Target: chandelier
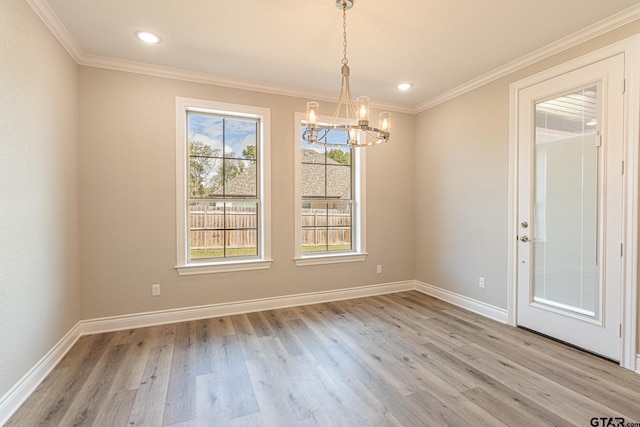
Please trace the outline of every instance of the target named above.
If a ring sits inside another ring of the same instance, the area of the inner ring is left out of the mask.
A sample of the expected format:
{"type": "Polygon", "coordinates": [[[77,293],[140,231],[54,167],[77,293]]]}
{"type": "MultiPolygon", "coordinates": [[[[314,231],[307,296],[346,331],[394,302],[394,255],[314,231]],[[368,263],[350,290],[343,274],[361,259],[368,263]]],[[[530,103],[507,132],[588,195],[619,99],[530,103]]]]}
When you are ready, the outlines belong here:
{"type": "Polygon", "coordinates": [[[390,135],[390,112],[381,112],[379,116],[379,128],[370,126],[369,113],[369,97],[363,96],[357,97],[355,103],[352,96],[349,82],[350,72],[347,55],[346,11],[352,7],[354,0],[337,0],[335,5],[343,11],[343,54],[341,72],[341,85],[336,108],[330,123],[321,123],[319,113],[319,103],[314,101],[307,103],[307,112],[306,127],[301,138],[311,144],[318,144],[326,146],[341,146],[358,147],[369,146],[389,141],[390,135]],[[333,139],[329,143],[329,133],[333,130],[347,130],[347,136],[345,142],[337,142],[333,139]],[[343,103],[346,111],[346,123],[340,115],[343,103]],[[359,139],[358,134],[361,130],[371,137],[359,139]]]}

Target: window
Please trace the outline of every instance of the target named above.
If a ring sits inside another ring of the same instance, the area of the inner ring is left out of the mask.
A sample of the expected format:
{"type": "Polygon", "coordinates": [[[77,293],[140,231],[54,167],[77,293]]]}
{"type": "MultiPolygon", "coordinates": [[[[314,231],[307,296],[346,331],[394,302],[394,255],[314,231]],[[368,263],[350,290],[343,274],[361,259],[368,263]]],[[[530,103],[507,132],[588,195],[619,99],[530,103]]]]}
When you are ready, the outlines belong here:
{"type": "MultiPolygon", "coordinates": [[[[296,240],[295,261],[298,266],[340,262],[363,261],[366,257],[364,227],[365,222],[364,213],[365,206],[364,193],[364,151],[342,146],[338,147],[309,144],[301,138],[304,127],[304,114],[296,114],[297,153],[296,158],[296,240]]],[[[347,136],[344,130],[331,130],[333,138],[344,140],[347,136]]]]}
{"type": "Polygon", "coordinates": [[[177,271],[183,275],[270,268],[269,196],[269,109],[182,98],[177,98],[177,263],[177,271]]]}

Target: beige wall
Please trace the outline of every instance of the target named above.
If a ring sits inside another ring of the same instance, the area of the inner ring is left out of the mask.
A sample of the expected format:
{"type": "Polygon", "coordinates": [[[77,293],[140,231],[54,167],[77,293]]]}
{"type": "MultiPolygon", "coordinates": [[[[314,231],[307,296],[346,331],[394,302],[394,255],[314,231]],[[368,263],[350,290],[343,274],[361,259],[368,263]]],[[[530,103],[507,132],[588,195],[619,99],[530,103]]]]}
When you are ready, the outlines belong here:
{"type": "Polygon", "coordinates": [[[4,394],[46,354],[80,319],[77,165],[77,66],[24,0],[1,0],[0,5],[0,341],[0,397],[4,394]]]}
{"type": "Polygon", "coordinates": [[[634,23],[484,86],[415,116],[396,113],[393,117],[393,142],[367,150],[368,256],[367,262],[297,268],[293,262],[293,227],[294,113],[304,111],[306,100],[76,65],[23,0],[0,1],[0,334],[4,351],[0,351],[0,397],[4,394],[81,319],[92,318],[344,288],[415,279],[506,309],[507,283],[508,86],[512,82],[640,31],[640,23],[634,23]],[[272,145],[273,265],[271,270],[182,277],[175,272],[175,96],[197,98],[272,108],[272,145]],[[154,299],[150,295],[150,284],[161,283],[162,295],[154,299]],[[487,278],[486,290],[477,288],[478,275],[487,278]],[[375,274],[375,265],[384,265],[384,274],[375,274]]]}
{"type": "Polygon", "coordinates": [[[82,315],[84,319],[328,290],[413,279],[412,231],[413,217],[413,115],[393,114],[394,142],[367,150],[367,248],[370,255],[365,262],[318,266],[298,267],[293,263],[294,249],[294,112],[305,112],[307,100],[88,67],[80,67],[80,139],[81,247],[82,315]],[[176,271],[175,168],[175,100],[177,96],[271,108],[272,180],[272,256],[275,261],[270,270],[180,277],[176,271]],[[152,283],[162,284],[161,297],[150,297],[152,283]],[[383,274],[376,274],[376,264],[383,264],[383,274]]]}
{"type": "Polygon", "coordinates": [[[416,115],[415,183],[415,279],[506,309],[507,305],[508,166],[509,126],[509,84],[627,37],[640,33],[640,21],[632,23],[446,102],[416,115]],[[478,276],[486,276],[486,289],[478,288],[478,276]]]}

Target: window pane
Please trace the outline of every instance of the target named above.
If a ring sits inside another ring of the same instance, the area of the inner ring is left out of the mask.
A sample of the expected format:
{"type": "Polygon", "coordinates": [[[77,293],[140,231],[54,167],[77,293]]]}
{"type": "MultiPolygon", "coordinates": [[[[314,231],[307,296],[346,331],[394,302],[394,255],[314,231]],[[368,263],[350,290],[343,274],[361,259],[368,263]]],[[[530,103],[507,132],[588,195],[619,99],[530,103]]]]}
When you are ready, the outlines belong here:
{"type": "Polygon", "coordinates": [[[226,236],[227,243],[226,252],[226,257],[249,256],[253,256],[257,255],[257,245],[256,243],[257,229],[251,230],[231,230],[227,231],[226,236]]]}
{"type": "Polygon", "coordinates": [[[329,243],[327,249],[328,251],[345,250],[351,250],[351,228],[346,228],[344,229],[332,229],[328,230],[329,236],[329,243]]]}
{"type": "Polygon", "coordinates": [[[229,197],[255,197],[257,193],[256,162],[248,160],[239,160],[225,159],[224,164],[224,179],[225,183],[224,196],[229,197]]]}
{"type": "Polygon", "coordinates": [[[330,204],[328,211],[328,250],[347,250],[352,249],[352,212],[350,204],[330,204]]]}
{"type": "Polygon", "coordinates": [[[225,229],[253,229],[257,228],[257,217],[256,213],[257,207],[256,203],[235,202],[235,203],[227,202],[225,209],[225,229]]]}
{"type": "Polygon", "coordinates": [[[201,113],[190,112],[187,117],[188,121],[187,137],[190,149],[190,155],[192,152],[191,145],[195,145],[194,155],[201,155],[211,157],[222,157],[223,149],[223,124],[224,120],[222,117],[201,113]]]}
{"type": "Polygon", "coordinates": [[[325,147],[321,145],[316,144],[312,144],[304,140],[302,136],[303,136],[306,128],[305,129],[304,125],[300,127],[300,136],[301,148],[303,153],[308,150],[319,152],[323,154],[326,152],[325,147]]]}
{"type": "Polygon", "coordinates": [[[257,255],[258,242],[257,241],[257,203],[227,203],[225,209],[225,217],[226,241],[226,257],[257,255]]]}
{"type": "Polygon", "coordinates": [[[351,199],[351,166],[333,165],[326,165],[326,199],[351,199]]]}
{"type": "Polygon", "coordinates": [[[302,252],[323,252],[335,250],[348,250],[352,249],[352,214],[351,203],[342,203],[338,204],[330,203],[311,203],[309,207],[302,207],[302,252]]]}
{"type": "Polygon", "coordinates": [[[224,257],[224,247],[223,243],[224,239],[224,231],[220,230],[199,230],[190,232],[190,259],[194,260],[212,258],[224,257]]]}
{"type": "Polygon", "coordinates": [[[302,147],[302,164],[326,164],[326,159],[324,147],[313,145],[303,142],[302,147]]]}
{"type": "Polygon", "coordinates": [[[213,258],[244,256],[258,256],[258,225],[257,212],[258,204],[254,202],[192,202],[189,209],[190,241],[190,260],[213,258]]]}
{"type": "Polygon", "coordinates": [[[309,252],[326,251],[326,240],[327,234],[326,230],[327,220],[327,203],[312,203],[307,207],[302,209],[302,252],[309,252]]]}
{"type": "Polygon", "coordinates": [[[225,157],[230,158],[241,158],[256,159],[255,147],[257,146],[257,121],[253,119],[233,118],[224,118],[224,129],[225,157]]]}
{"type": "Polygon", "coordinates": [[[248,160],[257,160],[257,156],[258,156],[256,145],[258,143],[253,143],[252,145],[248,145],[242,150],[241,157],[248,160]]]}
{"type": "MultiPolygon", "coordinates": [[[[301,139],[300,145],[301,153],[301,176],[300,187],[302,200],[301,209],[301,253],[326,253],[332,251],[350,251],[354,250],[353,235],[353,178],[352,160],[353,150],[350,146],[326,146],[310,144],[301,139]]],[[[331,129],[328,134],[327,143],[344,143],[349,137],[345,130],[331,129]]]]}
{"type": "Polygon", "coordinates": [[[190,230],[203,229],[224,229],[224,206],[218,206],[214,203],[200,202],[194,202],[190,203],[189,214],[189,218],[190,230]]]}
{"type": "Polygon", "coordinates": [[[326,169],[324,164],[303,164],[301,165],[302,173],[302,180],[301,185],[302,197],[319,197],[324,198],[326,194],[325,179],[325,175],[326,169]]]}
{"type": "Polygon", "coordinates": [[[213,158],[197,156],[189,156],[189,198],[195,199],[198,198],[206,198],[213,197],[218,192],[222,190],[222,184],[223,160],[219,158],[213,158]]]}
{"type": "Polygon", "coordinates": [[[348,147],[340,147],[336,148],[332,148],[326,152],[327,164],[340,164],[350,166],[351,164],[351,149],[348,147]]]}

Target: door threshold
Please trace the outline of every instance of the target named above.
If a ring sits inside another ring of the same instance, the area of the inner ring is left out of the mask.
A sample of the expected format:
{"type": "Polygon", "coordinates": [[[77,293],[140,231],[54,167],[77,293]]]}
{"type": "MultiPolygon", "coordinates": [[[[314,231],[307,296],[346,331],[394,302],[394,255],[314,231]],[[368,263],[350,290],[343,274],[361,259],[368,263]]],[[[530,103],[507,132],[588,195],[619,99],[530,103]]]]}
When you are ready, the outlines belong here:
{"type": "Polygon", "coordinates": [[[548,335],[534,330],[523,326],[517,325],[517,328],[519,328],[537,335],[551,340],[572,348],[580,351],[597,357],[604,360],[615,364],[620,366],[620,362],[616,360],[583,348],[570,343],[548,335]]]}

